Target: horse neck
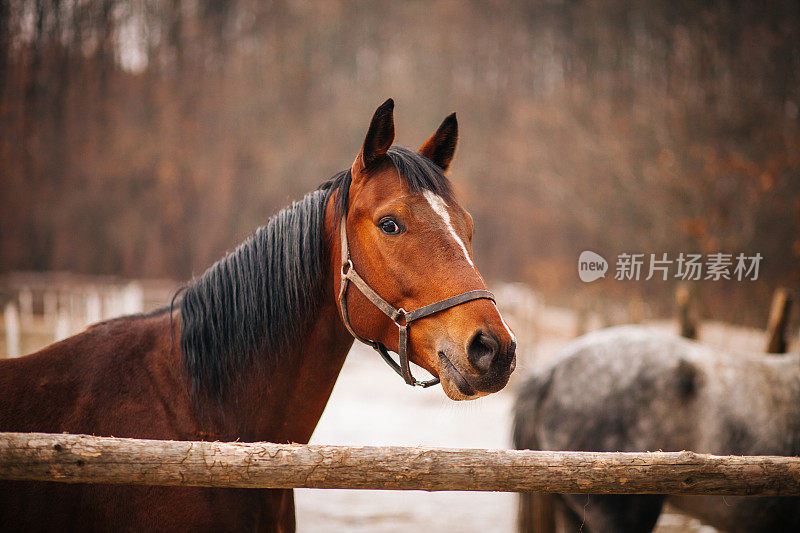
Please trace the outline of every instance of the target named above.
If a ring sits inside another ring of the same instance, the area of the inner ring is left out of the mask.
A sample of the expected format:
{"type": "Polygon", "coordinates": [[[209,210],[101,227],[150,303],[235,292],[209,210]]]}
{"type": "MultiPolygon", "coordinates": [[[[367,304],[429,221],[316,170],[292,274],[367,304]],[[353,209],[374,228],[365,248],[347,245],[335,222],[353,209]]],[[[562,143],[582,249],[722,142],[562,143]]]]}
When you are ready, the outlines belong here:
{"type": "Polygon", "coordinates": [[[250,372],[223,408],[224,413],[235,412],[235,416],[223,416],[226,436],[248,441],[293,442],[306,443],[310,438],[326,405],[353,340],[343,325],[335,296],[338,285],[334,281],[334,274],[339,272],[337,223],[331,200],[326,210],[323,235],[327,257],[328,273],[322,283],[323,289],[320,301],[308,311],[312,314],[306,334],[284,354],[264,354],[267,360],[278,360],[276,364],[250,372]]]}

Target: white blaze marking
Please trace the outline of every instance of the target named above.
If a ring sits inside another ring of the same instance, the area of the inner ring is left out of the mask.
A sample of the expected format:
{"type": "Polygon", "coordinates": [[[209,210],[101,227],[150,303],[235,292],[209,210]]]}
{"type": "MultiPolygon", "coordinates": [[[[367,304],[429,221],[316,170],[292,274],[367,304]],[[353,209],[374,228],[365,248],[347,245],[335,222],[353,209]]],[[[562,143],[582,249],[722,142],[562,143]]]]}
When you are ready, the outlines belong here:
{"type": "MultiPolygon", "coordinates": [[[[457,234],[452,226],[446,204],[442,198],[430,191],[425,190],[423,195],[431,206],[434,212],[438,214],[443,220],[448,229],[455,241],[461,247],[466,259],[473,268],[476,268],[463,241],[457,234]]],[[[494,305],[502,323],[515,344],[518,340],[500,313],[495,302],[494,305]]]]}
{"type": "Polygon", "coordinates": [[[455,241],[461,248],[468,263],[474,268],[475,266],[462,239],[457,234],[452,226],[446,204],[442,198],[430,191],[426,190],[423,194],[435,213],[436,213],[441,217],[455,241]]]}
{"type": "Polygon", "coordinates": [[[497,306],[495,302],[495,306],[498,312],[498,314],[503,325],[512,339],[514,343],[518,342],[516,337],[504,319],[497,306]]]}

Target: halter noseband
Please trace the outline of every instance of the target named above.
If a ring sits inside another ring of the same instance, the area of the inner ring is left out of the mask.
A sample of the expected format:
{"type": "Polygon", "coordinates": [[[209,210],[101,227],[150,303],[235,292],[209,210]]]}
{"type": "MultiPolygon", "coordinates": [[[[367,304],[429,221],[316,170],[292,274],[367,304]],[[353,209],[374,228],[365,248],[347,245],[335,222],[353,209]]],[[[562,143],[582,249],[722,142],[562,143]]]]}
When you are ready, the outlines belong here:
{"type": "Polygon", "coordinates": [[[408,327],[411,322],[476,299],[487,299],[495,301],[493,294],[487,290],[471,290],[410,311],[394,307],[383,298],[357,273],[350,257],[346,229],[346,215],[343,215],[340,224],[341,256],[341,282],[338,300],[344,324],[349,332],[357,339],[375,349],[392,369],[403,378],[408,385],[426,388],[438,384],[439,378],[422,381],[415,380],[411,372],[407,353],[408,327]],[[349,282],[353,283],[360,292],[393,321],[399,330],[399,341],[398,346],[399,364],[391,356],[385,345],[377,341],[368,340],[355,332],[350,322],[347,308],[346,295],[349,282]]]}

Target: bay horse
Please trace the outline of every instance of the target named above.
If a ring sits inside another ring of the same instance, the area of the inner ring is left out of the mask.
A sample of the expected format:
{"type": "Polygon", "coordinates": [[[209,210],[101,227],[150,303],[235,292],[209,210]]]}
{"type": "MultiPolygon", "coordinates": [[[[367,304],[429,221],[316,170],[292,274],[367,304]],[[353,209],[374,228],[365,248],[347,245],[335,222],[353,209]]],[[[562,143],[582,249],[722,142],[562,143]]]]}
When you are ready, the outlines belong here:
{"type": "MultiPolygon", "coordinates": [[[[234,251],[185,287],[173,318],[171,309],[106,321],[26,357],[0,361],[0,431],[77,433],[149,439],[308,442],[328,400],[355,335],[389,357],[389,350],[399,353],[400,362],[388,359],[408,383],[427,386],[440,380],[445,394],[454,400],[470,400],[503,389],[515,365],[515,341],[473,261],[471,242],[473,221],[456,201],[446,172],[452,160],[458,135],[455,114],[450,115],[417,152],[394,146],[393,100],[389,99],[375,111],[361,149],[350,168],[339,173],[299,201],[277,213],[234,251]],[[409,360],[438,379],[420,383],[410,374],[409,360]]],[[[0,486],[0,530],[85,529],[91,530],[292,531],[295,525],[293,491],[43,483],[1,481],[0,486]]]]}
{"type": "MultiPolygon", "coordinates": [[[[594,451],[692,451],[724,455],[772,455],[797,456],[800,452],[800,354],[733,353],[641,326],[624,326],[591,333],[573,342],[556,361],[535,371],[522,386],[515,407],[514,440],[518,449],[594,451]]],[[[520,530],[525,531],[585,531],[591,533],[616,532],[649,532],[654,528],[665,502],[713,527],[730,532],[769,532],[800,531],[800,497],[759,497],[648,495],[568,495],[544,496],[522,493],[520,501],[520,530]]]]}

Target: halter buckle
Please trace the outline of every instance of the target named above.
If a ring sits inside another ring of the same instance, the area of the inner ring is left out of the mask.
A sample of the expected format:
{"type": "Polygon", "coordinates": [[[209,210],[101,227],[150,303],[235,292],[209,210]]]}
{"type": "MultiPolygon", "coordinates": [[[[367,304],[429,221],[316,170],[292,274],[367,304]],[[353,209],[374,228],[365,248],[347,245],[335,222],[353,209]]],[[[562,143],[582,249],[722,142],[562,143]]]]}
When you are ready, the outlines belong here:
{"type": "Polygon", "coordinates": [[[404,308],[396,309],[391,319],[398,327],[401,327],[408,324],[407,317],[408,312],[404,308]]]}
{"type": "Polygon", "coordinates": [[[354,266],[352,260],[348,258],[342,265],[341,270],[341,274],[343,278],[346,277],[349,271],[354,268],[354,266]]]}

